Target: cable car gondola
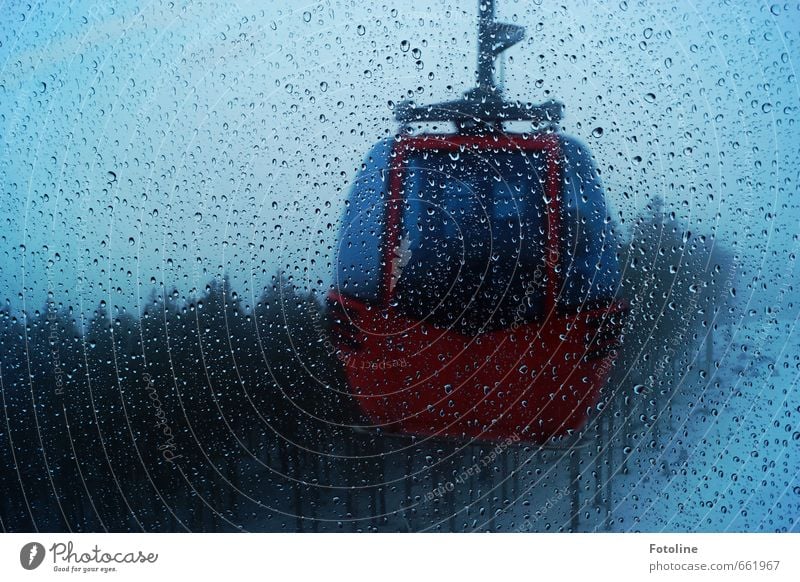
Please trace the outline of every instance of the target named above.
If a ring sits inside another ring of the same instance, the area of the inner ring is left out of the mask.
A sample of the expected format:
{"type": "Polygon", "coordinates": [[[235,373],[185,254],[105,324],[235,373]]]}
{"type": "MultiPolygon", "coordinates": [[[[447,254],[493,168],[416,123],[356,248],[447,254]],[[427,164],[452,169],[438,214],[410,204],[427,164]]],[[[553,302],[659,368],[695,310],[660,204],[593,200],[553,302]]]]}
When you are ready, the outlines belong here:
{"type": "Polygon", "coordinates": [[[340,233],[333,287],[327,298],[332,337],[345,370],[349,389],[370,422],[386,431],[406,434],[494,440],[509,438],[538,442],[582,428],[609,374],[622,329],[625,306],[615,297],[620,275],[612,226],[607,218],[603,189],[591,155],[579,141],[558,132],[563,106],[553,101],[538,105],[504,101],[493,75],[496,56],[522,39],[524,27],[494,22],[494,0],[480,0],[477,86],[459,100],[424,107],[405,102],[396,106],[396,117],[403,127],[396,137],[379,142],[367,156],[348,196],[340,233]],[[456,130],[447,133],[411,132],[410,124],[451,123],[456,130]],[[534,130],[524,133],[504,132],[504,122],[527,121],[534,130]]]}

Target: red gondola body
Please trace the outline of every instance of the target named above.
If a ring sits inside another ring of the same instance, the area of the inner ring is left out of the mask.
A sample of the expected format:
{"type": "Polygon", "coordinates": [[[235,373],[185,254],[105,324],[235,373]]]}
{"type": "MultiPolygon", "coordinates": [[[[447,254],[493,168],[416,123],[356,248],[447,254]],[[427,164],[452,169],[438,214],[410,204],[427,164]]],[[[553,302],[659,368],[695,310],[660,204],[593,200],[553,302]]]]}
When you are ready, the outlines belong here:
{"type": "Polygon", "coordinates": [[[617,301],[568,308],[559,304],[558,297],[564,283],[558,264],[561,224],[562,154],[557,133],[543,133],[530,136],[497,133],[477,136],[456,134],[401,138],[394,143],[385,206],[385,228],[382,233],[379,300],[368,302],[334,290],[328,298],[333,337],[343,363],[350,390],[371,423],[388,431],[419,435],[495,440],[511,437],[538,442],[582,428],[608,377],[620,336],[625,305],[617,301]],[[545,251],[546,285],[543,317],[506,328],[469,335],[402,314],[393,303],[396,261],[404,200],[403,186],[409,152],[464,150],[534,152],[546,159],[546,234],[545,251]]]}

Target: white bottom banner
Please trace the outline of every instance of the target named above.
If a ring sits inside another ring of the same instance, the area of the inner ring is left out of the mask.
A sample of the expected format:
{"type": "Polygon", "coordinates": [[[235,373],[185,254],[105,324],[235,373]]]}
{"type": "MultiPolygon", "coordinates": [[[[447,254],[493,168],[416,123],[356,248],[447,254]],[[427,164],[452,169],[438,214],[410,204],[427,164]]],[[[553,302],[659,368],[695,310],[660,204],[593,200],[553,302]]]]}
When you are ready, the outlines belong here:
{"type": "Polygon", "coordinates": [[[146,579],[169,580],[171,576],[185,580],[311,580],[340,581],[363,580],[397,581],[446,579],[452,580],[545,579],[573,581],[583,579],[644,580],[800,580],[800,536],[794,534],[315,534],[5,534],[0,537],[0,580],[141,580],[146,579]]]}

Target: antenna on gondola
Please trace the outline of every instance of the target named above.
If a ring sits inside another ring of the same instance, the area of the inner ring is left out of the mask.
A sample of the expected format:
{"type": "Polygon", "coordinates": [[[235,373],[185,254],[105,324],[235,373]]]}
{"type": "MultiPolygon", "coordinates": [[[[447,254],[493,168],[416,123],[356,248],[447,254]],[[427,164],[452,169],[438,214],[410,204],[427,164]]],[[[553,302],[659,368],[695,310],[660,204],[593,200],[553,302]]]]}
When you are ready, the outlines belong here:
{"type": "Polygon", "coordinates": [[[495,22],[495,5],[494,0],[481,0],[479,6],[478,45],[477,74],[477,91],[493,93],[499,90],[494,78],[496,58],[503,52],[523,39],[525,31],[524,27],[512,24],[495,22]]]}
{"type": "Polygon", "coordinates": [[[501,89],[495,81],[495,63],[498,56],[510,47],[521,41],[524,36],[525,28],[514,24],[495,22],[495,0],[479,0],[478,51],[476,78],[476,87],[466,92],[461,99],[437,104],[419,106],[410,101],[399,102],[396,109],[396,119],[402,123],[445,121],[453,121],[460,130],[472,130],[478,127],[493,129],[505,121],[530,121],[536,124],[556,125],[561,119],[564,105],[553,100],[537,105],[515,101],[508,102],[503,99],[501,89]]]}

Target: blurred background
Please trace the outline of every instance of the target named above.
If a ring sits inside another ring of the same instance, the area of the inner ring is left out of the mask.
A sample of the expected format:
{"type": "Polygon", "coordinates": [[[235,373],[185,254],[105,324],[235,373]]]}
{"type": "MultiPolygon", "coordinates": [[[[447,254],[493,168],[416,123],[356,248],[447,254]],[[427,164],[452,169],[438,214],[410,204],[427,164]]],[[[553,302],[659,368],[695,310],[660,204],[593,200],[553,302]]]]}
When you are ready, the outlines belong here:
{"type": "Polygon", "coordinates": [[[526,26],[526,39],[508,51],[498,76],[508,97],[537,102],[555,98],[565,103],[564,131],[589,145],[603,179],[609,216],[618,226],[623,274],[620,292],[633,306],[624,345],[598,410],[582,433],[548,446],[402,439],[352,429],[361,422],[343,384],[340,364],[327,347],[323,297],[329,288],[344,199],[367,152],[379,140],[397,132],[393,105],[406,98],[425,103],[454,99],[473,85],[478,1],[375,3],[330,1],[315,3],[243,2],[3,2],[0,26],[0,178],[3,227],[0,231],[0,376],[3,401],[0,524],[5,531],[474,531],[797,531],[800,518],[800,341],[797,334],[798,114],[797,62],[800,7],[792,3],[498,1],[498,19],[526,26]]]}

